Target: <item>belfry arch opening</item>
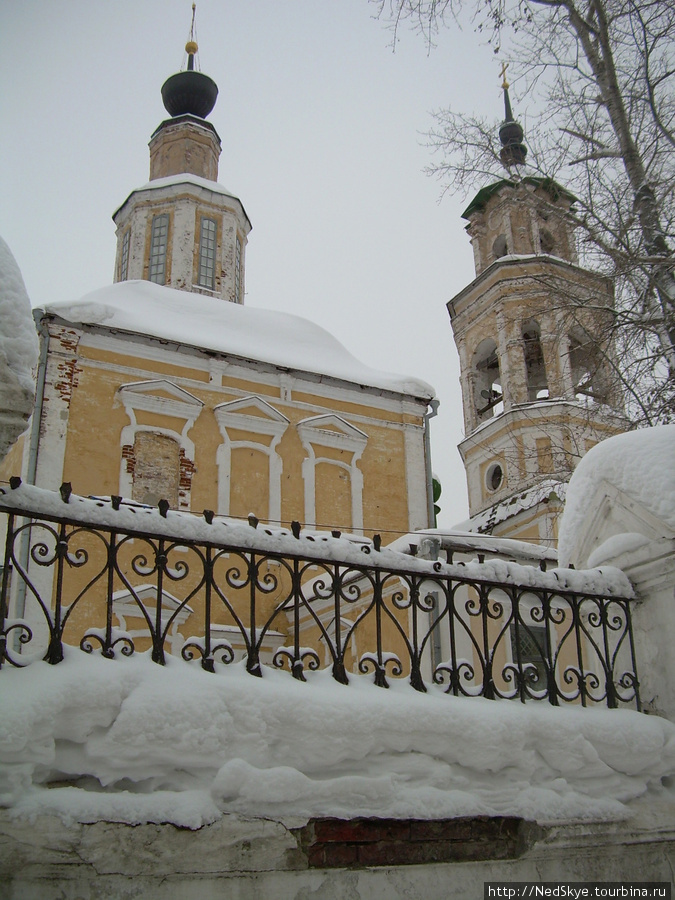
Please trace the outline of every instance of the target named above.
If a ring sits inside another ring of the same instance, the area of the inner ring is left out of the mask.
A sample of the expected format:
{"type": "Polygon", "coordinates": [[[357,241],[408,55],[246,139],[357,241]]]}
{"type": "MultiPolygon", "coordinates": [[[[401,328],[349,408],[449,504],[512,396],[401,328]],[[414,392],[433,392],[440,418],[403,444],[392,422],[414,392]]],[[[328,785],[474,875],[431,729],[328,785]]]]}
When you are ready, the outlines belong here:
{"type": "Polygon", "coordinates": [[[473,356],[474,392],[476,413],[478,422],[482,422],[503,412],[503,395],[498,355],[496,342],[491,339],[485,339],[478,346],[473,356]]]}
{"type": "Polygon", "coordinates": [[[523,346],[526,372],[527,396],[528,403],[543,399],[548,399],[549,393],[545,362],[541,342],[541,332],[539,324],[536,320],[532,319],[524,323],[522,329],[523,346]]]}
{"type": "Polygon", "coordinates": [[[572,379],[576,399],[587,405],[594,402],[601,403],[608,403],[608,387],[605,376],[602,355],[596,343],[581,329],[575,329],[568,335],[569,347],[569,360],[572,379]]]}

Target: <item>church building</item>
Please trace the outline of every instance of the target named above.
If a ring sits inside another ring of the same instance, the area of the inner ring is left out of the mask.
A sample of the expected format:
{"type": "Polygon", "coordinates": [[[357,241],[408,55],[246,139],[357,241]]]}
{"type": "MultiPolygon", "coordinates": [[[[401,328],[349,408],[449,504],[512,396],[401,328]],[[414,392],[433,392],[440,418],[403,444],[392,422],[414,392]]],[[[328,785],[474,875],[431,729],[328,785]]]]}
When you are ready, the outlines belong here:
{"type": "Polygon", "coordinates": [[[169,116],[150,137],[150,181],[131,192],[113,216],[118,231],[114,283],[73,302],[54,303],[36,312],[41,344],[33,425],[3,463],[1,477],[20,474],[25,481],[53,490],[66,481],[81,495],[120,495],[146,505],[166,500],[171,508],[244,518],[253,513],[259,520],[366,535],[379,531],[385,539],[429,525],[431,472],[427,421],[435,404],[433,388],[420,380],[373,371],[350,355],[329,333],[302,318],[244,306],[246,245],[252,227],[242,201],[217,182],[221,141],[208,116],[216,103],[217,85],[195,67],[197,44],[187,43],[187,69],[168,78],[161,91],[169,116]]]}
{"type": "Polygon", "coordinates": [[[551,179],[520,174],[527,152],[522,128],[513,118],[506,79],[503,83],[506,117],[500,129],[501,160],[509,176],[481,189],[463,213],[473,248],[476,278],[447,304],[459,356],[465,435],[459,447],[468,480],[470,530],[555,545],[558,519],[564,503],[566,485],[578,460],[598,441],[627,429],[613,363],[613,290],[611,280],[579,265],[574,238],[574,196],[551,179]]]}

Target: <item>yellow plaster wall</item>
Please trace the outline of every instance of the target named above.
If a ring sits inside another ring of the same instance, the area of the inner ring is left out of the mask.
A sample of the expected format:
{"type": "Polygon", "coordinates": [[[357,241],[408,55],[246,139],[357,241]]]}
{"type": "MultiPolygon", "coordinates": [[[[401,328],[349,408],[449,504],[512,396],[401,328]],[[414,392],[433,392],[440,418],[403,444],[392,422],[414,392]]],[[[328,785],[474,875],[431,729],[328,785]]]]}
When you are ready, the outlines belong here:
{"type": "MultiPolygon", "coordinates": [[[[281,513],[282,522],[288,524],[293,521],[303,522],[305,517],[304,502],[304,484],[302,476],[302,461],[305,457],[305,451],[296,428],[288,427],[277,448],[277,453],[282,458],[281,513]]],[[[289,410],[285,408],[284,412],[288,414],[289,410]]]]}
{"type": "MultiPolygon", "coordinates": [[[[195,471],[192,482],[191,504],[193,510],[200,511],[207,509],[216,510],[218,505],[217,489],[218,483],[218,470],[216,462],[216,452],[222,441],[222,437],[212,408],[204,407],[189,433],[190,438],[195,444],[195,471]]],[[[205,400],[205,394],[199,398],[205,400]]]]}
{"type": "Polygon", "coordinates": [[[269,519],[269,458],[264,452],[247,447],[234,448],[231,454],[230,477],[231,490],[230,495],[230,515],[234,517],[246,518],[250,512],[263,521],[269,519]]]}
{"type": "MultiPolygon", "coordinates": [[[[281,519],[286,523],[305,520],[305,502],[302,464],[307,455],[296,429],[301,420],[333,411],[366,433],[369,439],[357,465],[363,476],[363,506],[365,533],[405,532],[408,528],[408,507],[404,434],[399,428],[384,427],[385,422],[411,421],[421,427],[422,417],[367,406],[367,394],[359,394],[359,402],[334,400],[304,392],[294,392],[291,401],[281,401],[281,385],[252,382],[226,371],[222,386],[205,383],[205,373],[189,365],[191,357],[176,353],[176,365],[144,358],[140,344],[120,352],[80,343],[78,364],[82,370],[74,386],[70,407],[63,479],[72,481],[74,492],[86,494],[114,494],[120,492],[120,431],[131,423],[117,393],[120,385],[165,377],[205,403],[187,437],[196,445],[191,488],[192,509],[217,509],[218,470],[215,459],[223,438],[212,408],[248,394],[262,396],[291,421],[275,450],[282,460],[281,497],[281,519]]],[[[237,451],[232,474],[231,515],[245,515],[252,511],[263,521],[269,514],[268,500],[269,468],[267,458],[258,451],[248,452],[249,462],[244,464],[244,452],[237,451]]],[[[339,474],[339,467],[332,466],[337,472],[318,473],[316,490],[317,520],[329,526],[352,526],[350,481],[339,474]]],[[[180,434],[185,424],[184,418],[136,410],[137,424],[148,427],[165,428],[180,434]]],[[[238,429],[228,429],[230,440],[244,440],[270,447],[272,437],[238,429]]],[[[317,446],[317,454],[351,463],[353,453],[317,446]]],[[[244,408],[240,411],[262,416],[253,408],[244,408]]]]}
{"type": "Polygon", "coordinates": [[[64,480],[72,483],[74,492],[86,495],[93,494],[115,494],[119,493],[120,451],[120,432],[130,422],[123,407],[116,395],[117,389],[123,381],[117,373],[102,369],[83,366],[72,394],[70,405],[64,465],[64,480]]]}
{"type": "Polygon", "coordinates": [[[191,358],[186,355],[179,357],[176,364],[170,364],[155,360],[145,359],[134,354],[127,354],[88,345],[79,347],[81,360],[90,360],[110,365],[112,369],[127,369],[126,376],[120,376],[120,384],[131,382],[143,379],[132,374],[139,370],[143,372],[143,378],[151,380],[164,376],[194,380],[208,383],[209,379],[208,372],[189,366],[191,358]]]}
{"type": "Polygon", "coordinates": [[[321,529],[335,528],[345,531],[351,531],[354,526],[351,509],[351,478],[349,470],[332,463],[321,462],[316,465],[315,472],[316,507],[316,517],[317,527],[321,529]]]}
{"type": "Polygon", "coordinates": [[[359,463],[364,479],[363,501],[364,515],[364,530],[366,534],[393,532],[406,533],[408,529],[409,514],[408,495],[406,488],[405,455],[404,436],[401,431],[374,427],[369,430],[370,438],[359,463]]]}

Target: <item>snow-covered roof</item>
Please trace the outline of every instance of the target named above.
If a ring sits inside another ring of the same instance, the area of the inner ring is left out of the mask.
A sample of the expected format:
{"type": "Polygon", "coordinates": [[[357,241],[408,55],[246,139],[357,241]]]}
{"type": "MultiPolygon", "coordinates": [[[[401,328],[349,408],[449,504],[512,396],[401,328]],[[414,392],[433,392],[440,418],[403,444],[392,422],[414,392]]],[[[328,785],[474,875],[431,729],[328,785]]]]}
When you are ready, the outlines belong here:
{"type": "Polygon", "coordinates": [[[576,536],[588,514],[597,505],[597,492],[603,482],[611,484],[669,527],[675,530],[675,423],[616,435],[601,442],[590,450],[578,464],[569,483],[565,508],[560,527],[559,540],[559,552],[561,560],[568,559],[576,540],[576,536]]]}
{"type": "Polygon", "coordinates": [[[565,499],[568,484],[554,479],[546,479],[538,484],[521,492],[512,495],[498,502],[472,517],[464,523],[458,523],[456,529],[472,532],[480,532],[533,507],[553,494],[561,501],[565,499]]]}
{"type": "Polygon", "coordinates": [[[74,324],[92,325],[143,335],[291,369],[350,382],[362,386],[429,400],[435,396],[433,388],[422,380],[374,370],[357,360],[331,335],[321,327],[303,318],[280,312],[242,306],[220,299],[162,286],[146,281],[125,281],[96,290],[73,302],[57,302],[45,305],[44,310],[74,324]]]}
{"type": "Polygon", "coordinates": [[[132,195],[141,192],[151,190],[157,190],[179,185],[188,184],[206,189],[215,193],[230,197],[241,204],[241,202],[235,194],[225,187],[217,182],[189,173],[181,173],[174,175],[154,179],[137,188],[135,188],[113,214],[113,220],[119,211],[124,207],[132,195]]]}
{"type": "Polygon", "coordinates": [[[438,541],[440,549],[450,552],[455,552],[477,556],[478,554],[532,564],[536,561],[557,562],[557,554],[555,550],[544,546],[514,539],[495,537],[488,534],[478,534],[469,530],[449,529],[434,529],[430,528],[417,531],[398,538],[386,547],[406,554],[412,545],[424,549],[424,542],[430,539],[438,541]]]}

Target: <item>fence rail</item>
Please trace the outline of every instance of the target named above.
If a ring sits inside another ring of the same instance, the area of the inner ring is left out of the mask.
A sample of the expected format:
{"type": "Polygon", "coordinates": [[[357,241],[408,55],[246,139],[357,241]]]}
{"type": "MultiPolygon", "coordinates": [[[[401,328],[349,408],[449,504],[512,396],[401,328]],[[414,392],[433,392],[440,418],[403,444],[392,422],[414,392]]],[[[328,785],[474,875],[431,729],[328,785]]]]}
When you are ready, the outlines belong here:
{"type": "Polygon", "coordinates": [[[252,675],[262,675],[264,665],[277,666],[304,681],[307,671],[328,668],[336,680],[348,685],[350,673],[373,673],[375,684],[386,688],[392,678],[406,678],[420,692],[435,682],[451,694],[568,703],[640,706],[629,596],[615,596],[612,582],[566,570],[548,572],[507,562],[428,561],[380,548],[379,538],[354,544],[341,537],[303,533],[295,522],[290,530],[264,528],[253,517],[248,525],[229,526],[207,511],[202,520],[183,514],[129,507],[119,498],[96,500],[71,497],[66,485],[58,496],[23,485],[15,478],[11,489],[0,493],[0,517],[7,520],[0,600],[0,665],[23,666],[38,658],[56,665],[63,660],[65,644],[114,658],[148,650],[156,663],[163,664],[171,653],[213,672],[240,661],[252,675]]]}

